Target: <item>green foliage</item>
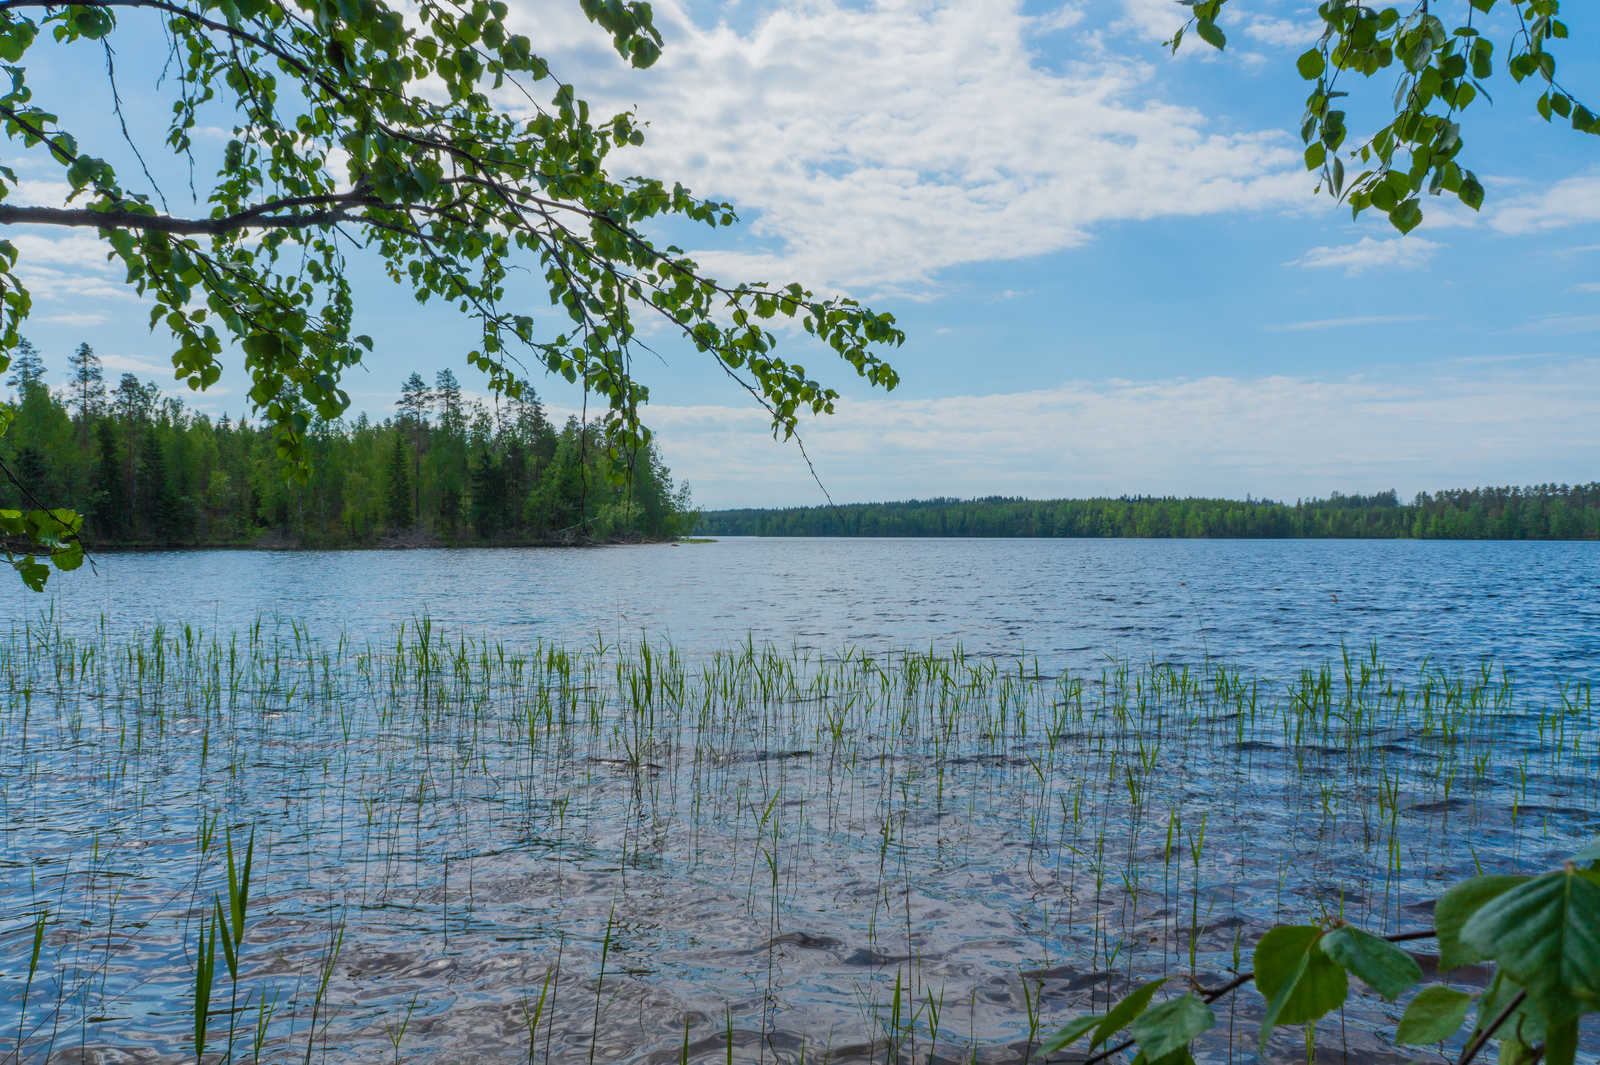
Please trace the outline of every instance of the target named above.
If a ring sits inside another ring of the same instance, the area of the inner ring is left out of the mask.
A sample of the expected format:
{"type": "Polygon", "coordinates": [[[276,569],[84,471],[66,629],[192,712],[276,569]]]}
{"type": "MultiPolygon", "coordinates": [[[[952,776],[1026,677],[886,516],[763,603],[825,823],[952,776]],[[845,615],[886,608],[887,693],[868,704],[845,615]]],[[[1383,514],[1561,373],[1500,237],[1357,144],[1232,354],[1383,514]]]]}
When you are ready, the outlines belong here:
{"type": "MultiPolygon", "coordinates": [[[[91,0],[64,8],[44,0],[11,0],[0,13],[0,55],[11,78],[0,105],[5,135],[58,170],[70,192],[61,208],[0,206],[0,222],[90,227],[150,310],[149,325],[170,335],[175,377],[200,390],[219,380],[223,353],[236,346],[252,382],[248,396],[271,430],[275,457],[301,485],[309,482],[316,454],[309,437],[314,422],[338,419],[350,404],[341,380],[373,347],[351,327],[356,311],[342,247],[364,246],[419,303],[442,302],[476,321],[481,339],[466,360],[485,374],[492,389],[516,400],[529,390],[522,358],[605,399],[604,430],[614,478],[649,437],[637,414],[649,391],[631,370],[637,314],[661,321],[744,383],[769,412],[774,433],[793,434],[800,412],[831,413],[838,393],[775,354],[774,318],[794,319],[873,385],[892,389],[898,376],[875,350],[903,342],[892,318],[846,299],[820,299],[798,284],[724,283],[706,276],[679,248],[654,246],[640,228],[670,217],[717,228],[735,221],[731,207],[652,178],[614,179],[607,171],[613,151],[644,142],[643,127],[631,112],[597,119],[571,86],[555,83],[529,38],[511,31],[505,3],[451,4],[428,0],[401,10],[378,0],[337,4],[314,0],[91,0]],[[205,218],[166,215],[61,123],[28,82],[28,53],[44,32],[78,70],[98,69],[125,18],[153,19],[171,40],[171,117],[165,145],[199,173],[213,167],[205,218]],[[210,125],[231,126],[224,146],[202,160],[194,130],[210,125]],[[565,320],[548,330],[520,310],[541,295],[565,320]],[[529,104],[526,115],[499,110],[490,95],[510,86],[529,104]],[[542,293],[512,286],[525,266],[542,280],[542,293]]],[[[637,67],[649,66],[661,52],[649,5],[638,0],[580,0],[584,14],[611,34],[617,51],[637,67]]],[[[0,240],[0,353],[15,350],[31,307],[14,244],[0,240]]],[[[17,173],[0,167],[0,200],[17,189],[17,173]]]]}
{"type": "Polygon", "coordinates": [[[1461,939],[1461,931],[1469,919],[1485,904],[1529,878],[1516,876],[1492,875],[1473,878],[1456,885],[1437,901],[1435,912],[1435,924],[1440,953],[1440,969],[1447,970],[1481,961],[1486,957],[1461,939]]]}
{"type": "MultiPolygon", "coordinates": [[[[79,508],[93,545],[251,544],[264,536],[276,545],[332,546],[370,543],[403,533],[450,542],[527,542],[616,538],[669,538],[687,531],[695,518],[686,491],[675,486],[652,441],[634,453],[621,453],[629,474],[617,485],[607,475],[611,442],[598,427],[552,426],[533,392],[494,411],[433,390],[444,408],[435,420],[427,404],[383,422],[312,422],[307,433],[316,473],[304,486],[281,478],[271,427],[194,415],[175,399],[130,376],[85,420],[73,391],[34,390],[2,412],[15,415],[13,432],[0,440],[0,460],[79,508]]],[[[0,507],[31,508],[16,486],[0,482],[0,507]]],[[[81,549],[62,548],[61,563],[82,559],[81,549]]],[[[34,547],[34,566],[46,565],[43,546],[34,547]]],[[[31,580],[45,570],[27,569],[31,580]]]]}
{"type": "Polygon", "coordinates": [[[1320,949],[1321,929],[1311,926],[1278,926],[1263,936],[1254,953],[1256,987],[1268,1001],[1260,1038],[1263,1052],[1273,1027],[1314,1021],[1342,1004],[1349,992],[1345,969],[1320,949]]]}
{"type": "Polygon", "coordinates": [[[385,517],[391,530],[402,530],[412,528],[415,518],[409,468],[408,451],[403,434],[395,434],[387,469],[388,487],[386,497],[385,517]]]}
{"type": "MultiPolygon", "coordinates": [[[[1491,1038],[1500,1039],[1500,1061],[1513,1065],[1536,1060],[1572,1065],[1576,1058],[1579,1018],[1600,1010],[1600,842],[1599,838],[1559,869],[1537,877],[1478,877],[1454,886],[1434,906],[1442,969],[1486,958],[1496,963],[1493,979],[1478,1003],[1476,1025],[1460,1063],[1471,1062],[1491,1038]]],[[[1273,1027],[1311,1023],[1344,1005],[1349,993],[1347,974],[1355,975],[1391,1002],[1422,980],[1421,967],[1391,940],[1416,936],[1379,937],[1336,919],[1329,925],[1274,926],[1254,947],[1254,971],[1205,997],[1191,992],[1151,1007],[1153,994],[1166,980],[1146,984],[1117,1002],[1107,1014],[1075,1018],[1043,1043],[1039,1056],[1050,1055],[1095,1030],[1090,1053],[1117,1032],[1129,1027],[1140,1048],[1139,1061],[1155,1065],[1190,1061],[1188,1044],[1215,1024],[1210,1002],[1248,981],[1268,1000],[1258,1042],[1264,1057],[1273,1027]]],[[[1437,984],[1421,989],[1408,1003],[1394,1037],[1398,1044],[1438,1044],[1457,1035],[1472,1006],[1473,995],[1437,984]]]]}
{"type": "Polygon", "coordinates": [[[1320,941],[1321,950],[1351,974],[1355,975],[1389,1001],[1394,1001],[1398,996],[1421,980],[1422,972],[1414,959],[1388,942],[1350,925],[1342,925],[1326,933],[1320,941]]]}
{"type": "Polygon", "coordinates": [[[767,510],[756,509],[707,512],[697,530],[707,535],[958,537],[1323,538],[1512,539],[1600,539],[1600,482],[1577,486],[1556,485],[1478,489],[1418,495],[1410,504],[1400,504],[1392,491],[1370,496],[1334,496],[1287,505],[1268,501],[1138,497],[1035,501],[997,496],[971,500],[946,499],[767,510]]]}
{"type": "Polygon", "coordinates": [[[1212,1028],[1217,1021],[1213,1012],[1197,995],[1192,992],[1145,1010],[1131,1024],[1131,1033],[1145,1058],[1152,1063],[1162,1062],[1183,1051],[1192,1040],[1212,1028]]]}
{"type": "Polygon", "coordinates": [[[1510,888],[1479,908],[1461,930],[1461,940],[1483,957],[1494,960],[1506,977],[1525,989],[1546,1020],[1560,1025],[1600,1006],[1600,874],[1570,866],[1510,888]]]}
{"type": "MultiPolygon", "coordinates": [[[[1416,0],[1410,6],[1382,7],[1326,0],[1316,8],[1323,27],[1318,43],[1295,60],[1300,77],[1314,83],[1301,124],[1306,169],[1318,172],[1321,187],[1350,206],[1354,216],[1371,207],[1383,212],[1402,234],[1414,229],[1423,219],[1421,195],[1450,193],[1476,211],[1486,195],[1477,175],[1461,164],[1463,113],[1479,97],[1490,98],[1486,83],[1495,72],[1494,45],[1473,22],[1495,7],[1497,0],[1458,0],[1453,4],[1416,0]],[[1370,77],[1390,69],[1398,72],[1392,103],[1393,118],[1340,158],[1347,138],[1346,112],[1335,104],[1349,93],[1338,87],[1342,74],[1370,77]],[[1367,169],[1347,181],[1344,158],[1367,169]]],[[[1560,0],[1505,0],[1518,25],[1506,45],[1506,69],[1515,83],[1533,78],[1545,87],[1533,107],[1547,123],[1559,116],[1579,132],[1600,134],[1600,120],[1558,80],[1553,44],[1569,37],[1568,27],[1560,18],[1560,0]]],[[[1227,0],[1180,0],[1192,9],[1191,19],[1167,43],[1175,52],[1190,27],[1206,42],[1221,50],[1227,43],[1216,23],[1227,0]]]]}
{"type": "Polygon", "coordinates": [[[1442,1042],[1455,1034],[1464,1022],[1473,1003],[1473,995],[1452,988],[1436,985],[1421,989],[1408,1005],[1396,1030],[1396,1041],[1403,1044],[1432,1044],[1442,1042]]]}

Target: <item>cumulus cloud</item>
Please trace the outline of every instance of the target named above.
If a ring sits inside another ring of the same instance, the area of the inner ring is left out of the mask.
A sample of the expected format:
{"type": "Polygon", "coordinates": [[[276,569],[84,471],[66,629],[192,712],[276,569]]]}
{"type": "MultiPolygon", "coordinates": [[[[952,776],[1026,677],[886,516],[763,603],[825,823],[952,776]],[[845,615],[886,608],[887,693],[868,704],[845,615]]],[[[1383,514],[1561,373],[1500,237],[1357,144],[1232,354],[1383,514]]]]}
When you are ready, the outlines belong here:
{"type": "MultiPolygon", "coordinates": [[[[1187,380],[1079,382],[1027,393],[918,400],[876,399],[840,402],[837,415],[804,425],[806,448],[834,498],[841,501],[1003,493],[1047,497],[1134,493],[1298,496],[1361,484],[1410,491],[1477,484],[1583,479],[1600,459],[1600,359],[1561,365],[1509,367],[1500,373],[1418,378],[1403,381],[1331,380],[1284,376],[1187,380]]],[[[698,502],[711,506],[811,504],[823,501],[795,447],[771,441],[763,414],[755,409],[708,407],[652,407],[648,414],[675,474],[692,481],[698,502]]]]}
{"type": "Polygon", "coordinates": [[[1491,227],[1503,233],[1517,235],[1540,232],[1577,224],[1600,222],[1600,172],[1592,171],[1586,174],[1565,179],[1544,190],[1511,201],[1493,213],[1489,221],[1491,227]]]}
{"type": "Polygon", "coordinates": [[[714,271],[778,281],[798,277],[820,285],[909,291],[928,284],[941,269],[964,263],[1022,258],[1080,245],[1101,222],[1252,209],[1304,199],[1304,177],[1282,131],[1216,134],[1198,111],[1154,99],[1153,68],[1095,47],[1078,49],[1087,60],[1060,70],[1044,69],[1030,47],[1037,24],[1016,2],[884,0],[860,6],[829,0],[776,7],[748,29],[698,27],[675,2],[656,5],[668,46],[656,68],[642,74],[576,51],[586,94],[604,110],[634,105],[651,124],[645,146],[617,158],[618,169],[681,177],[700,193],[733,200],[746,215],[753,247],[702,252],[698,257],[714,271]]]}
{"type": "Polygon", "coordinates": [[[1302,257],[1290,263],[1308,268],[1342,268],[1347,276],[1357,276],[1370,269],[1391,267],[1413,269],[1424,265],[1441,245],[1418,237],[1399,237],[1381,240],[1365,237],[1354,244],[1313,248],[1302,257]]]}

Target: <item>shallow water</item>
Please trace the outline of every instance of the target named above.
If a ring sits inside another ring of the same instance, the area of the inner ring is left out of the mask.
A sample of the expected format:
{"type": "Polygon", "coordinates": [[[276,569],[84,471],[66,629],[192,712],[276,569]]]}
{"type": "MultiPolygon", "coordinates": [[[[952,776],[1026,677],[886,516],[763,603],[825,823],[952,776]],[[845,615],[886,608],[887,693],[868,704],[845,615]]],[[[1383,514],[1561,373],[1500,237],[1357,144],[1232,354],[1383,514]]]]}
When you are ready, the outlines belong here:
{"type": "Polygon", "coordinates": [[[197,552],[100,556],[98,571],[54,576],[46,601],[13,583],[0,585],[13,621],[51,607],[70,630],[84,632],[103,615],[117,633],[177,619],[219,630],[243,627],[263,612],[292,618],[324,637],[347,630],[377,637],[424,611],[446,627],[515,642],[668,636],[688,656],[721,649],[746,638],[832,650],[846,643],[885,649],[962,646],[979,654],[1038,656],[1044,669],[1096,668],[1105,655],[1199,662],[1208,654],[1277,677],[1377,638],[1394,668],[1414,669],[1425,658],[1469,666],[1488,654],[1532,685],[1560,676],[1600,677],[1600,544],[1533,542],[1150,540],[882,540],[727,538],[711,544],[614,548],[321,553],[197,552]]]}
{"type": "MultiPolygon", "coordinates": [[[[1336,913],[1377,932],[1426,928],[1439,886],[1473,872],[1545,869],[1600,832],[1600,736],[1587,686],[1530,702],[1497,670],[1396,675],[1360,657],[1280,687],[1222,671],[1151,665],[1056,676],[1013,659],[762,650],[686,658],[658,644],[559,649],[478,642],[436,624],[373,640],[325,640],[270,623],[215,638],[177,627],[126,641],[36,632],[1,643],[3,802],[4,1015],[19,1020],[24,1061],[192,1061],[194,964],[214,894],[228,895],[222,839],[257,845],[239,977],[236,1058],[253,1061],[251,1031],[269,1002],[260,1060],[395,1061],[1023,1061],[1052,1027],[1153,977],[1187,973],[1213,987],[1248,960],[1255,939],[1275,922],[1314,922],[1336,913]],[[47,936],[26,1014],[21,1008],[33,915],[44,913],[47,936]]],[[[1418,1051],[1387,1044],[1398,1010],[1367,994],[1317,1027],[1320,1060],[1408,1062],[1418,1051]]],[[[1218,1008],[1221,1022],[1196,1048],[1202,1062],[1251,1061],[1261,999],[1246,990],[1218,1008]]],[[[221,957],[208,1032],[213,1055],[227,1043],[232,985],[221,957]]],[[[1304,1033],[1280,1029],[1270,1060],[1305,1060],[1304,1033]]]]}

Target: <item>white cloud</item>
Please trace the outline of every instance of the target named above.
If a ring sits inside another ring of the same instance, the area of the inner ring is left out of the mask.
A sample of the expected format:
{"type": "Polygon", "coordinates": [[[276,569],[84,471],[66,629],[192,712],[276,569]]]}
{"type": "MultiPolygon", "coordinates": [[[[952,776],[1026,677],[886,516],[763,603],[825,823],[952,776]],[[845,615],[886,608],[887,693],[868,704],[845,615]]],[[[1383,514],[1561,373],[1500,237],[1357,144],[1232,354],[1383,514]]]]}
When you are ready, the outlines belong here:
{"type": "Polygon", "coordinates": [[[19,253],[19,263],[23,265],[46,265],[105,270],[109,267],[106,257],[109,246],[89,233],[77,232],[54,238],[41,235],[37,232],[25,231],[11,238],[19,253]]]}
{"type": "Polygon", "coordinates": [[[107,316],[97,313],[88,313],[73,312],[58,315],[38,316],[29,320],[78,326],[95,326],[103,324],[108,320],[107,316]]]}
{"type": "Polygon", "coordinates": [[[1565,179],[1542,191],[1513,201],[1493,212],[1488,224],[1500,232],[1515,235],[1544,231],[1576,224],[1600,222],[1600,172],[1593,172],[1565,179]]]}
{"type": "Polygon", "coordinates": [[[1600,282],[1586,282],[1574,285],[1573,288],[1576,291],[1600,293],[1600,282]]]}
{"type": "Polygon", "coordinates": [[[22,179],[17,183],[8,199],[15,206],[36,206],[63,207],[71,191],[71,186],[65,181],[22,179]]]}
{"type": "Polygon", "coordinates": [[[1600,332],[1600,314],[1551,314],[1542,316],[1522,326],[1509,331],[1561,335],[1573,335],[1592,332],[1600,332]]]}
{"type": "Polygon", "coordinates": [[[1115,28],[1150,42],[1159,43],[1169,39],[1176,30],[1185,24],[1189,17],[1188,9],[1172,0],[1122,0],[1123,17],[1115,24],[1115,28]]]}
{"type": "Polygon", "coordinates": [[[1066,3],[1054,11],[1037,17],[1033,24],[1033,33],[1040,35],[1065,30],[1079,23],[1084,17],[1083,9],[1066,3]]]}
{"type": "Polygon", "coordinates": [[[1322,31],[1323,23],[1319,20],[1296,21],[1288,19],[1268,17],[1257,17],[1249,20],[1244,26],[1247,35],[1268,45],[1283,48],[1305,48],[1318,39],[1322,31]]]}
{"type": "Polygon", "coordinates": [[[135,356],[102,353],[100,356],[103,368],[111,372],[160,375],[161,379],[171,379],[173,372],[170,364],[163,366],[135,356]]]}
{"type": "MultiPolygon", "coordinates": [[[[836,501],[1002,493],[1046,497],[1134,493],[1244,495],[1246,491],[1280,498],[1362,488],[1420,489],[1587,478],[1600,458],[1600,359],[1569,364],[1393,382],[1282,377],[1078,383],[1028,393],[921,400],[876,399],[840,402],[837,414],[802,426],[808,452],[836,501]]],[[[810,504],[823,501],[795,447],[771,441],[759,410],[721,407],[652,407],[648,414],[675,474],[693,483],[697,502],[709,506],[810,504]]]]}
{"type": "Polygon", "coordinates": [[[1290,263],[1308,268],[1343,268],[1346,276],[1357,276],[1369,269],[1389,267],[1412,269],[1423,266],[1441,245],[1418,237],[1402,237],[1380,240],[1364,237],[1354,244],[1313,248],[1301,258],[1290,263]]]}
{"type": "Polygon", "coordinates": [[[1408,314],[1402,315],[1382,315],[1301,321],[1266,325],[1261,327],[1264,332],[1283,332],[1320,330],[1353,326],[1413,322],[1428,320],[1431,316],[1408,314]]]}
{"type": "MultiPolygon", "coordinates": [[[[1042,69],[1028,42],[1035,23],[1013,2],[885,0],[859,7],[832,0],[808,0],[775,9],[746,32],[696,26],[674,2],[656,6],[668,43],[662,60],[650,72],[632,72],[580,49],[554,57],[564,73],[577,61],[589,69],[569,73],[602,111],[634,105],[651,124],[645,146],[615,158],[616,169],[681,177],[699,193],[732,200],[746,213],[755,248],[701,252],[697,257],[714,271],[776,281],[797,277],[820,286],[918,288],[953,264],[1024,258],[1082,244],[1100,222],[1251,209],[1303,200],[1305,180],[1282,132],[1212,134],[1199,112],[1152,99],[1154,68],[1093,46],[1085,33],[1081,62],[1059,71],[1042,69]]],[[[547,41],[552,33],[541,7],[539,28],[547,41]]]]}

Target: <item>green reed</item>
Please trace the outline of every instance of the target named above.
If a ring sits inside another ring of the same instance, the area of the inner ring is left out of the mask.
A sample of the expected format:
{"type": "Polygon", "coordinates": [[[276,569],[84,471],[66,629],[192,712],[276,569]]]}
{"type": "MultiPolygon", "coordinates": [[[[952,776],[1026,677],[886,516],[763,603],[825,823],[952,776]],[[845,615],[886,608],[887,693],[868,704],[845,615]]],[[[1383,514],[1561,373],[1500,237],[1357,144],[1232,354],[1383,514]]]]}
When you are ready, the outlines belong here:
{"type": "MultiPolygon", "coordinates": [[[[629,883],[669,863],[677,875],[733,886],[757,944],[755,1036],[716,1032],[712,1004],[683,1005],[661,1047],[759,1048],[782,1021],[784,937],[802,918],[808,863],[854,839],[872,859],[852,920],[865,959],[840,990],[860,1006],[853,1037],[892,1057],[921,1061],[960,1041],[944,993],[952,978],[922,945],[939,930],[913,909],[919,883],[943,864],[999,862],[992,840],[1013,839],[1040,901],[1019,901],[1038,957],[1007,970],[1014,1019],[969,1018],[967,1042],[1032,1044],[1066,999],[1042,972],[1052,951],[1108,976],[1081,992],[1091,1003],[1144,971],[1227,969],[1245,934],[1237,895],[1271,863],[1272,913],[1343,906],[1370,926],[1395,927],[1448,857],[1441,835],[1512,864],[1573,811],[1600,809],[1592,685],[1574,680],[1520,701],[1506,671],[1428,663],[1402,677],[1370,646],[1274,682],[1221,664],[1108,661],[1095,672],[1044,673],[1037,660],[984,658],[965,651],[779,648],[753,642],[692,660],[664,641],[512,644],[442,630],[422,616],[385,641],[315,637],[297,623],[262,620],[235,634],[169,625],[126,639],[29,626],[0,643],[0,747],[15,772],[0,793],[8,857],[37,845],[31,828],[73,808],[87,861],[37,863],[82,914],[39,908],[14,1058],[40,1060],[63,1022],[93,1039],[151,995],[111,971],[153,919],[181,921],[186,945],[151,970],[162,995],[188,1003],[194,1055],[208,1053],[219,938],[230,983],[226,1059],[234,1054],[237,1020],[254,1001],[253,1059],[310,1061],[319,1047],[359,1045],[363,1024],[391,1033],[393,1060],[416,1010],[446,1009],[443,988],[364,1005],[340,951],[362,951],[361,913],[388,913],[405,899],[413,936],[443,959],[484,936],[475,880],[491,835],[528,841],[559,899],[601,868],[616,870],[608,909],[576,909],[581,950],[542,925],[526,935],[544,976],[510,990],[531,1062],[543,1035],[546,1060],[598,1052],[615,1040],[609,1009],[654,962],[627,919],[629,883]],[[128,848],[182,809],[191,831],[185,879],[166,884],[168,911],[122,899],[128,848]],[[280,949],[260,930],[259,906],[329,930],[315,950],[304,930],[280,949]],[[60,989],[52,1015],[27,1029],[27,993],[42,962],[60,989]],[[52,777],[68,770],[95,791],[92,817],[52,777]],[[1269,840],[1241,818],[1264,802],[1280,812],[1269,840]],[[65,1016],[97,983],[102,1003],[65,1016]],[[43,955],[47,915],[60,950],[43,955]],[[564,974],[593,992],[560,994],[564,974]],[[337,882],[312,861],[352,870],[337,882]],[[279,898],[258,902],[252,880],[279,898]]],[[[19,899],[15,874],[5,874],[8,906],[19,899]]]]}

